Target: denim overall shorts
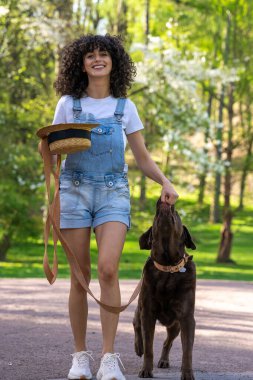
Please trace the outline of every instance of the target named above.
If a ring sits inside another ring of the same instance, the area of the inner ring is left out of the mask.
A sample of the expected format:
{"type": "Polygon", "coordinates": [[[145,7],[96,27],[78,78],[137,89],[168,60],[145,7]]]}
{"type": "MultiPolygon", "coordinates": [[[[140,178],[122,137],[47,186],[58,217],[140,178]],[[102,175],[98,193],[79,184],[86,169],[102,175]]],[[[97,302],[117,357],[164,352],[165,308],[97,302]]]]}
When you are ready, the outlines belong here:
{"type": "Polygon", "coordinates": [[[130,226],[130,198],[127,172],[125,171],[124,148],[122,121],[126,99],[122,98],[118,98],[116,109],[112,117],[97,119],[91,114],[84,113],[81,107],[80,99],[73,98],[73,117],[74,123],[96,122],[100,125],[91,130],[91,147],[87,150],[67,155],[64,167],[61,172],[60,179],[60,226],[62,229],[69,228],[76,228],[91,227],[95,228],[103,223],[115,221],[120,222],[126,225],[129,230],[130,226]]]}

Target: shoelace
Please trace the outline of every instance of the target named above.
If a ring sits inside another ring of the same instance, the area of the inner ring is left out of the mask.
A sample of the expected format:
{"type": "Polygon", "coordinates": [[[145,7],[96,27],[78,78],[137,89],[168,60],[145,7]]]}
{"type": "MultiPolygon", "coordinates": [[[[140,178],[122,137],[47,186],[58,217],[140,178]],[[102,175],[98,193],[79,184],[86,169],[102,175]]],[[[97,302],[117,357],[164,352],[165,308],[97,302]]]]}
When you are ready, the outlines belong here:
{"type": "Polygon", "coordinates": [[[109,369],[113,370],[115,367],[116,361],[114,361],[118,359],[123,369],[125,370],[125,368],[120,358],[120,354],[118,353],[114,353],[112,354],[107,355],[105,359],[104,358],[104,363],[105,361],[109,368],[109,369]]]}
{"type": "Polygon", "coordinates": [[[82,366],[90,363],[88,361],[89,358],[93,360],[94,361],[93,357],[92,356],[92,351],[81,351],[83,352],[71,354],[72,357],[76,357],[77,361],[79,366],[82,366]]]}

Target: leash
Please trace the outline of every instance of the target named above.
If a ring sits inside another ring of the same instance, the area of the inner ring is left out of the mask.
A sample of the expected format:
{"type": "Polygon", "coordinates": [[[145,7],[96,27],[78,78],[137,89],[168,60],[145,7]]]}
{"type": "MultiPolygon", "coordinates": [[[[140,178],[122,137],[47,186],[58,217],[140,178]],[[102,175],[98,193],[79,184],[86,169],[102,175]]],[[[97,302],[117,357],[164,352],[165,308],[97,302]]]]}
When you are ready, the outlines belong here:
{"type": "Polygon", "coordinates": [[[47,140],[47,138],[43,138],[41,141],[41,152],[44,164],[44,170],[46,186],[46,191],[48,204],[47,215],[44,230],[44,243],[45,247],[43,263],[44,272],[48,281],[51,285],[56,281],[58,270],[57,245],[58,240],[60,241],[72,270],[76,278],[85,291],[103,308],[109,312],[116,314],[118,314],[126,309],[134,300],[140,292],[143,280],[143,271],[141,278],[127,304],[119,306],[113,306],[102,302],[96,298],[90,289],[82,272],[79,264],[72,250],[63,236],[60,230],[60,205],[59,182],[61,159],[61,155],[57,154],[57,161],[56,170],[53,170],[51,159],[52,159],[47,140]],[[54,245],[54,252],[52,269],[50,268],[47,250],[48,242],[51,228],[52,226],[52,233],[54,245]],[[53,174],[54,180],[54,194],[52,202],[50,202],[50,197],[51,173],[53,174]]]}

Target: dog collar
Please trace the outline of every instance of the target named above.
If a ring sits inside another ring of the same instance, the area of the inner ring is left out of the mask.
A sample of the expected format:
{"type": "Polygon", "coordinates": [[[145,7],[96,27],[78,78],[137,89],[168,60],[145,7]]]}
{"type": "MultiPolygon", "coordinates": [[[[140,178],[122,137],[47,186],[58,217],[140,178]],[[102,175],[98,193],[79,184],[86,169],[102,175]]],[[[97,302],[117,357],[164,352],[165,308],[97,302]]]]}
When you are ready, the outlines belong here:
{"type": "Polygon", "coordinates": [[[185,256],[185,253],[183,257],[180,261],[179,261],[177,265],[173,266],[168,266],[162,265],[153,260],[153,262],[156,268],[161,271],[166,272],[173,273],[181,271],[179,270],[183,268],[185,268],[184,267],[188,260],[190,256],[185,256]]]}

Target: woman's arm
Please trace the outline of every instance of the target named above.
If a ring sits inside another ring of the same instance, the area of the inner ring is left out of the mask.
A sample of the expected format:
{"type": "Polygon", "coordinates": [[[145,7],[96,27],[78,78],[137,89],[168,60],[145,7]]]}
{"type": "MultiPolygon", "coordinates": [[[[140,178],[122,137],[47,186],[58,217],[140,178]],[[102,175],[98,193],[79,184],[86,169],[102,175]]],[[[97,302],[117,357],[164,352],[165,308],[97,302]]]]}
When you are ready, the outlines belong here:
{"type": "Polygon", "coordinates": [[[143,137],[140,131],[138,131],[127,135],[128,141],[136,161],[138,167],[145,175],[161,185],[162,185],[161,200],[170,204],[174,204],[179,196],[168,179],[164,175],[156,164],[152,159],[145,145],[143,137]]]}

